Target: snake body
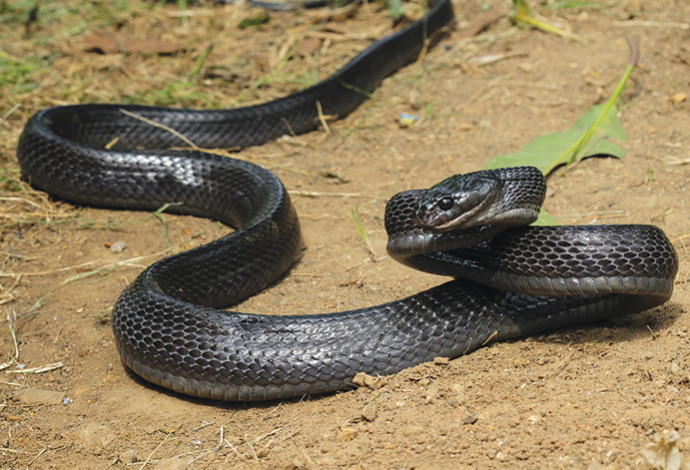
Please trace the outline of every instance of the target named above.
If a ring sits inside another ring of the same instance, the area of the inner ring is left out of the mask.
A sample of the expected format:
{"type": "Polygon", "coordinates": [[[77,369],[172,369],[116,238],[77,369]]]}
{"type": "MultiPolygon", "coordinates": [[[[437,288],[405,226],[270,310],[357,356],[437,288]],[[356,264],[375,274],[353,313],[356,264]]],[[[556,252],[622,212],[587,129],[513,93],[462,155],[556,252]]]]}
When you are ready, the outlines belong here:
{"type": "Polygon", "coordinates": [[[35,186],[65,200],[104,207],[154,210],[169,202],[180,202],[171,211],[216,219],[237,229],[234,233],[195,249],[160,260],[149,267],[119,296],[111,319],[117,347],[125,366],[152,383],[192,396],[233,401],[257,401],[322,393],[349,388],[356,372],[387,375],[438,356],[456,357],[487,343],[637,311],[661,304],[670,297],[678,264],[675,251],[661,230],[653,226],[517,227],[533,221],[544,196],[545,181],[537,170],[527,167],[458,175],[428,190],[407,191],[392,197],[385,214],[391,256],[418,269],[461,278],[412,296],[386,304],[350,311],[316,315],[257,315],[219,310],[258,292],[278,279],[295,261],[302,244],[298,219],[284,186],[273,173],[250,163],[195,151],[168,151],[168,147],[184,145],[179,136],[131,117],[132,113],[174,129],[202,147],[252,146],[288,133],[305,132],[317,127],[319,102],[323,113],[343,116],[354,109],[386,75],[418,56],[428,37],[452,20],[451,2],[441,0],[419,21],[371,46],[332,77],[299,93],[265,104],[231,110],[197,111],[144,106],[78,105],[43,110],[30,119],[18,143],[17,155],[23,174],[35,186]]]}

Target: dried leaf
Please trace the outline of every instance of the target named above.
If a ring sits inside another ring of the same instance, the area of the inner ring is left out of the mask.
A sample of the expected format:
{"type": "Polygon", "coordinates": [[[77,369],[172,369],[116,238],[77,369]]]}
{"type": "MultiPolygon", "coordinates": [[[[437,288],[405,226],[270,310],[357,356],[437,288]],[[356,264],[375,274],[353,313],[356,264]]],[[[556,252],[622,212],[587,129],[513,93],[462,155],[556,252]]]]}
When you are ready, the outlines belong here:
{"type": "Polygon", "coordinates": [[[301,40],[296,49],[295,52],[296,55],[300,55],[304,57],[309,57],[320,49],[322,45],[322,40],[312,37],[306,37],[301,40]]]}

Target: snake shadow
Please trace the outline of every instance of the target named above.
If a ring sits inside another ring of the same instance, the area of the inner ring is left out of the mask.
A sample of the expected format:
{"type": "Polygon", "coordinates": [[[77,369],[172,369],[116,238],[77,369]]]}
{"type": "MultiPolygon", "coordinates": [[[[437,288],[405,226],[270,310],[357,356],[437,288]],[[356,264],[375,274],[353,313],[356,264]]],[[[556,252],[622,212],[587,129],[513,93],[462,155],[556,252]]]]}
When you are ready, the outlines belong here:
{"type": "MultiPolygon", "coordinates": [[[[657,332],[671,328],[685,311],[684,307],[680,304],[671,300],[663,305],[637,313],[625,315],[598,322],[586,323],[546,332],[533,338],[534,343],[581,344],[594,344],[604,341],[614,344],[640,341],[651,336],[657,340],[657,332]],[[602,337],[602,329],[608,330],[602,337]]],[[[519,338],[511,341],[520,341],[525,338],[519,338]]]]}
{"type": "Polygon", "coordinates": [[[278,399],[254,402],[228,401],[206,399],[184,394],[167,389],[149,382],[139,376],[122,363],[121,364],[129,378],[135,382],[137,386],[140,386],[169,397],[176,400],[181,400],[191,404],[200,406],[228,411],[245,410],[271,410],[280,404],[287,404],[313,400],[348,392],[353,390],[358,387],[354,385],[349,389],[315,395],[306,394],[300,397],[278,399]]]}

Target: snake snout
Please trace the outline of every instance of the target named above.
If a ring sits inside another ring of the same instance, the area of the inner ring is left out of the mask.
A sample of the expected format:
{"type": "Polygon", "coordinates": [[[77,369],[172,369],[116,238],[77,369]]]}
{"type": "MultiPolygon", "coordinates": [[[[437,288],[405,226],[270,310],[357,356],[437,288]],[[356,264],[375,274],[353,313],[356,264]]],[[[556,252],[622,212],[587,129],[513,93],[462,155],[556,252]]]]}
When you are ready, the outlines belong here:
{"type": "Polygon", "coordinates": [[[463,227],[465,222],[473,217],[485,204],[486,198],[477,192],[471,192],[466,194],[442,196],[438,199],[427,202],[420,202],[420,206],[417,210],[415,216],[417,221],[420,226],[437,230],[442,231],[463,227]]]}
{"type": "Polygon", "coordinates": [[[426,191],[421,192],[415,216],[416,221],[420,227],[441,232],[465,228],[484,224],[477,219],[486,220],[480,215],[487,212],[492,213],[491,207],[502,195],[502,186],[500,181],[482,174],[475,173],[468,175],[456,175],[445,180],[426,191]]]}

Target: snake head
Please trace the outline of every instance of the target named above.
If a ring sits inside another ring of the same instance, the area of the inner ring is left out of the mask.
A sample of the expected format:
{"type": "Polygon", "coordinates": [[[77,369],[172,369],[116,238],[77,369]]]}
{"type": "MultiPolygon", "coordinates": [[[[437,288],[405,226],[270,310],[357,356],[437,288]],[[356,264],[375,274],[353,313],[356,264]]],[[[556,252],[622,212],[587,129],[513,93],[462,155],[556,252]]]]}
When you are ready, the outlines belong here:
{"type": "Polygon", "coordinates": [[[479,225],[493,212],[492,207],[503,195],[503,183],[497,178],[486,172],[478,172],[469,174],[453,176],[427,190],[419,197],[419,201],[415,216],[419,224],[423,227],[442,232],[479,225]]]}

